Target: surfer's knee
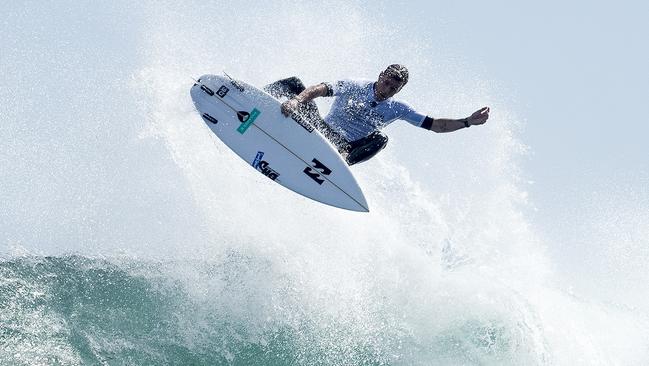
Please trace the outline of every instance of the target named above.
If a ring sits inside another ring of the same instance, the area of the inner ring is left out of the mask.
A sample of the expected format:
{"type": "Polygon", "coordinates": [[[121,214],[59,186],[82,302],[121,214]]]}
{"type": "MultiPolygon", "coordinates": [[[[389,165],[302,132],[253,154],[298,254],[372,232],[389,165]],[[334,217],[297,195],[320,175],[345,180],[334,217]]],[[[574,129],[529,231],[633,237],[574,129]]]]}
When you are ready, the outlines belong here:
{"type": "Polygon", "coordinates": [[[285,85],[288,90],[293,93],[297,95],[299,94],[306,89],[305,85],[303,83],[300,79],[295,76],[282,80],[283,85],[285,85]]]}
{"type": "Polygon", "coordinates": [[[286,97],[290,98],[294,96],[299,94],[306,89],[302,81],[296,76],[291,77],[279,80],[265,86],[263,90],[274,96],[275,98],[286,97]]]}
{"type": "Polygon", "coordinates": [[[385,148],[388,142],[388,136],[379,131],[376,131],[368,136],[359,140],[350,143],[350,146],[348,154],[346,158],[348,165],[352,165],[369,160],[385,148]]]}

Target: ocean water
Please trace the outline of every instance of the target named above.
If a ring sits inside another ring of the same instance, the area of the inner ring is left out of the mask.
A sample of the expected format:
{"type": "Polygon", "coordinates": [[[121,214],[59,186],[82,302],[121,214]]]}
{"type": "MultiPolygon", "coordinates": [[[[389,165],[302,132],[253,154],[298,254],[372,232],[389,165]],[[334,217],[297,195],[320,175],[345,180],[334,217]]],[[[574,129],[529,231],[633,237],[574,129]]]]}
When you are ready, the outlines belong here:
{"type": "MultiPolygon", "coordinates": [[[[299,1],[254,4],[186,2],[145,2],[139,5],[120,1],[98,4],[23,2],[4,6],[2,18],[2,54],[0,90],[0,365],[643,365],[649,362],[649,309],[647,281],[647,199],[625,205],[623,195],[610,204],[594,202],[587,212],[567,212],[586,221],[555,229],[576,233],[567,256],[559,234],[547,232],[527,194],[528,178],[520,163],[529,150],[519,135],[524,126],[506,89],[465,67],[443,38],[418,33],[415,24],[393,27],[390,4],[333,1],[322,5],[299,1]],[[192,77],[222,70],[258,86],[294,74],[309,84],[349,77],[374,78],[387,63],[408,64],[412,80],[399,96],[435,116],[463,116],[485,104],[494,110],[488,125],[451,134],[427,134],[404,123],[387,128],[391,143],[377,158],[353,168],[370,204],[370,214],[348,212],[321,205],[289,192],[251,169],[208,132],[188,97],[192,77]],[[599,211],[617,220],[602,220],[599,211]]],[[[629,195],[646,199],[646,191],[629,195]]]]}

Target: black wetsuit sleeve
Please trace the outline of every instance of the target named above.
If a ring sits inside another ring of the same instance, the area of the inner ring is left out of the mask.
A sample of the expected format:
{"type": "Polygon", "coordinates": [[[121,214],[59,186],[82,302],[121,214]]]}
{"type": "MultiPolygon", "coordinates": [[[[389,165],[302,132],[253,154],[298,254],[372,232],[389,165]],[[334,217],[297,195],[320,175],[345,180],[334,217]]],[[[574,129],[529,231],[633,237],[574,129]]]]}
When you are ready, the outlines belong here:
{"type": "Polygon", "coordinates": [[[333,96],[333,88],[331,84],[327,82],[323,82],[322,84],[327,88],[327,93],[326,91],[325,97],[329,97],[333,96]]]}
{"type": "Polygon", "coordinates": [[[423,128],[429,130],[431,129],[434,121],[434,119],[428,116],[426,116],[421,126],[421,128],[423,128]]]}

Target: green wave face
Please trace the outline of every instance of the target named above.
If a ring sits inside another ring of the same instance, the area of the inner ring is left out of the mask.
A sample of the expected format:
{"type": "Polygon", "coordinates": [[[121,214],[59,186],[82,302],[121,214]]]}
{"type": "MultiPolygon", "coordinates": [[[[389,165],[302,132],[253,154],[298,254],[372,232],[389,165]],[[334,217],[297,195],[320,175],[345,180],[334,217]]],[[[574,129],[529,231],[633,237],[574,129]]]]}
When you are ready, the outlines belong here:
{"type": "Polygon", "coordinates": [[[346,305],[336,304],[335,298],[313,301],[297,283],[279,273],[266,261],[231,252],[221,263],[150,263],[135,261],[111,261],[74,256],[13,259],[0,263],[0,365],[60,364],[65,365],[98,364],[119,365],[413,365],[434,363],[447,365],[476,364],[545,364],[549,359],[528,347],[530,341],[525,329],[511,325],[506,319],[471,317],[444,322],[449,324],[424,335],[398,308],[382,307],[345,311],[346,305]],[[178,278],[174,273],[187,273],[185,265],[195,268],[194,278],[178,278]]]}

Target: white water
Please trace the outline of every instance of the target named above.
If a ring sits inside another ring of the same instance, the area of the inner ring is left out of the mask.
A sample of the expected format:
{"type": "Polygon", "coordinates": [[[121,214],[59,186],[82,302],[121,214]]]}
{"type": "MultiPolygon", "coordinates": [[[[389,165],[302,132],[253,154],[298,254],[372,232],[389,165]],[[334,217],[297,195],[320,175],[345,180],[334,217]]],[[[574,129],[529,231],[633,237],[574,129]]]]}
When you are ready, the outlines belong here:
{"type": "MultiPolygon", "coordinates": [[[[44,9],[30,3],[10,7],[3,30],[14,36],[4,39],[2,65],[20,72],[1,75],[2,121],[0,125],[3,209],[0,213],[1,248],[6,257],[25,254],[56,255],[74,252],[84,255],[171,261],[220,263],[235,252],[260,265],[259,271],[251,271],[226,299],[218,299],[223,288],[202,271],[185,264],[170,265],[169,276],[180,279],[198,301],[225,311],[252,335],[259,333],[270,317],[281,325],[298,328],[308,322],[313,333],[299,333],[304,347],[331,348],[344,355],[361,346],[373,348],[385,362],[397,364],[482,364],[639,365],[649,361],[649,325],[646,300],[614,290],[633,273],[646,280],[646,273],[628,270],[611,271],[617,280],[602,281],[603,291],[616,294],[614,299],[570,292],[571,282],[588,283],[586,271],[569,271],[570,265],[552,260],[562,243],[550,242],[526,213],[525,173],[516,168],[527,147],[516,137],[520,125],[511,104],[494,82],[480,80],[478,75],[438,56],[448,53],[443,42],[420,38],[405,27],[389,28],[389,19],[378,10],[343,2],[315,5],[293,2],[244,8],[239,5],[164,4],[154,3],[138,6],[116,5],[85,9],[74,6],[44,9]],[[370,214],[352,213],[317,204],[285,190],[254,171],[208,133],[189,100],[190,77],[222,70],[258,86],[294,74],[309,84],[346,77],[373,78],[385,65],[396,62],[408,65],[412,80],[399,96],[434,116],[463,116],[483,105],[492,106],[493,115],[486,127],[435,135],[399,122],[389,128],[390,144],[376,159],[353,168],[370,204],[370,214]]],[[[646,237],[641,220],[632,226],[632,253],[648,258],[639,246],[646,237]]],[[[620,257],[627,249],[610,238],[611,249],[620,257]]],[[[186,318],[190,335],[192,320],[200,320],[200,314],[186,318]]],[[[637,278],[629,289],[639,289],[637,278]]]]}

